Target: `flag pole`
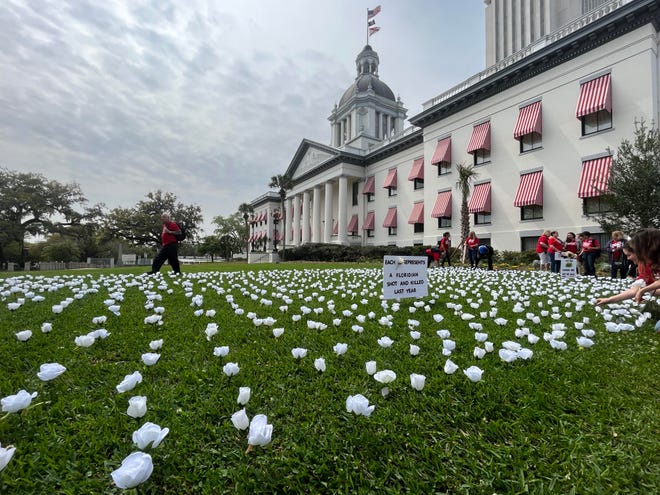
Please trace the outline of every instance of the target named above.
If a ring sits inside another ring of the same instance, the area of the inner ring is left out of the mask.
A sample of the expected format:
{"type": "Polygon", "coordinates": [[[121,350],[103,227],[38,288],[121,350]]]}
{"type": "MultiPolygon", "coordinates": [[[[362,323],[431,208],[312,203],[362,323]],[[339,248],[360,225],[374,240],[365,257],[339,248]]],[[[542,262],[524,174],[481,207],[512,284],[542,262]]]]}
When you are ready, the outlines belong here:
{"type": "Polygon", "coordinates": [[[369,9],[367,7],[366,28],[366,45],[370,44],[369,43],[369,25],[368,23],[369,19],[368,17],[369,13],[369,9]]]}

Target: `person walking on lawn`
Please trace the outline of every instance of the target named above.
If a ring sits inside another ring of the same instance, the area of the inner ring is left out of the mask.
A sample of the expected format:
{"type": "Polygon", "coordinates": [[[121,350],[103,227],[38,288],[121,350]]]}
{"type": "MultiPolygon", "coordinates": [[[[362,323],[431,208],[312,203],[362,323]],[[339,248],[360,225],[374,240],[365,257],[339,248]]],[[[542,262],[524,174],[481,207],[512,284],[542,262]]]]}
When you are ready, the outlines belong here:
{"type": "Polygon", "coordinates": [[[170,220],[169,214],[162,213],[161,218],[163,227],[161,234],[161,242],[162,246],[160,250],[153,261],[151,271],[147,274],[153,274],[158,273],[163,264],[167,260],[175,273],[180,274],[180,264],[178,258],[178,243],[176,235],[181,233],[179,226],[174,222],[170,220]]]}

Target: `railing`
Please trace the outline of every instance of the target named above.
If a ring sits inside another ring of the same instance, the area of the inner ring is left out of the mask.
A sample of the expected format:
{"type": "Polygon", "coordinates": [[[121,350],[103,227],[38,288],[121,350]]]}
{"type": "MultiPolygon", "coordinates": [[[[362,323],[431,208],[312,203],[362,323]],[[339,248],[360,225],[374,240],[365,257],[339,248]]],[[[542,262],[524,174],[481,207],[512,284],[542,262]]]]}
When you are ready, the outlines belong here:
{"type": "Polygon", "coordinates": [[[391,135],[380,142],[371,147],[367,150],[363,150],[363,154],[370,154],[378,149],[386,146],[393,142],[400,140],[400,139],[412,134],[421,128],[414,126],[410,126],[397,133],[391,135]]]}
{"type": "Polygon", "coordinates": [[[435,97],[427,101],[422,104],[423,111],[451,98],[490,76],[504,69],[543,48],[573,33],[598,20],[634,0],[613,0],[604,4],[571,22],[565,25],[559,29],[533,42],[522,49],[512,54],[491,66],[435,97]]]}

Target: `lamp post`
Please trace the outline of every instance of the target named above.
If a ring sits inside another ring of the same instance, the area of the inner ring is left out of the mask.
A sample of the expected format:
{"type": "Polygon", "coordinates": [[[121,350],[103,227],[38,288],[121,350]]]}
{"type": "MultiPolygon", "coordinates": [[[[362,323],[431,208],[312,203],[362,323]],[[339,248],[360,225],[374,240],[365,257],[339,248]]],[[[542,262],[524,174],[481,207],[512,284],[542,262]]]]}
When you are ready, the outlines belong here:
{"type": "Polygon", "coordinates": [[[273,223],[274,227],[273,240],[273,253],[277,253],[278,233],[277,226],[281,217],[281,213],[280,213],[279,209],[275,209],[272,214],[273,223]]]}
{"type": "Polygon", "coordinates": [[[243,214],[243,218],[245,223],[246,229],[246,258],[249,258],[249,231],[248,220],[249,216],[247,211],[246,210],[243,214]]]}

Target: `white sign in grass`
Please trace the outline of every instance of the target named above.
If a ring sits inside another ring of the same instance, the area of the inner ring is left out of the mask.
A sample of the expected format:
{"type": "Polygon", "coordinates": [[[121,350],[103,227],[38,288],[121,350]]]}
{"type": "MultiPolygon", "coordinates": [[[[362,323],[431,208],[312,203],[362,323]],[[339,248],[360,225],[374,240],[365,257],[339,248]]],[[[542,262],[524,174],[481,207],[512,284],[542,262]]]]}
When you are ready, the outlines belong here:
{"type": "Polygon", "coordinates": [[[562,258],[560,268],[561,279],[568,278],[575,278],[577,275],[577,260],[569,258],[562,258]]]}
{"type": "Polygon", "coordinates": [[[425,297],[428,293],[427,266],[427,257],[423,256],[385,256],[383,267],[383,294],[385,299],[396,299],[414,297],[425,297]]]}

